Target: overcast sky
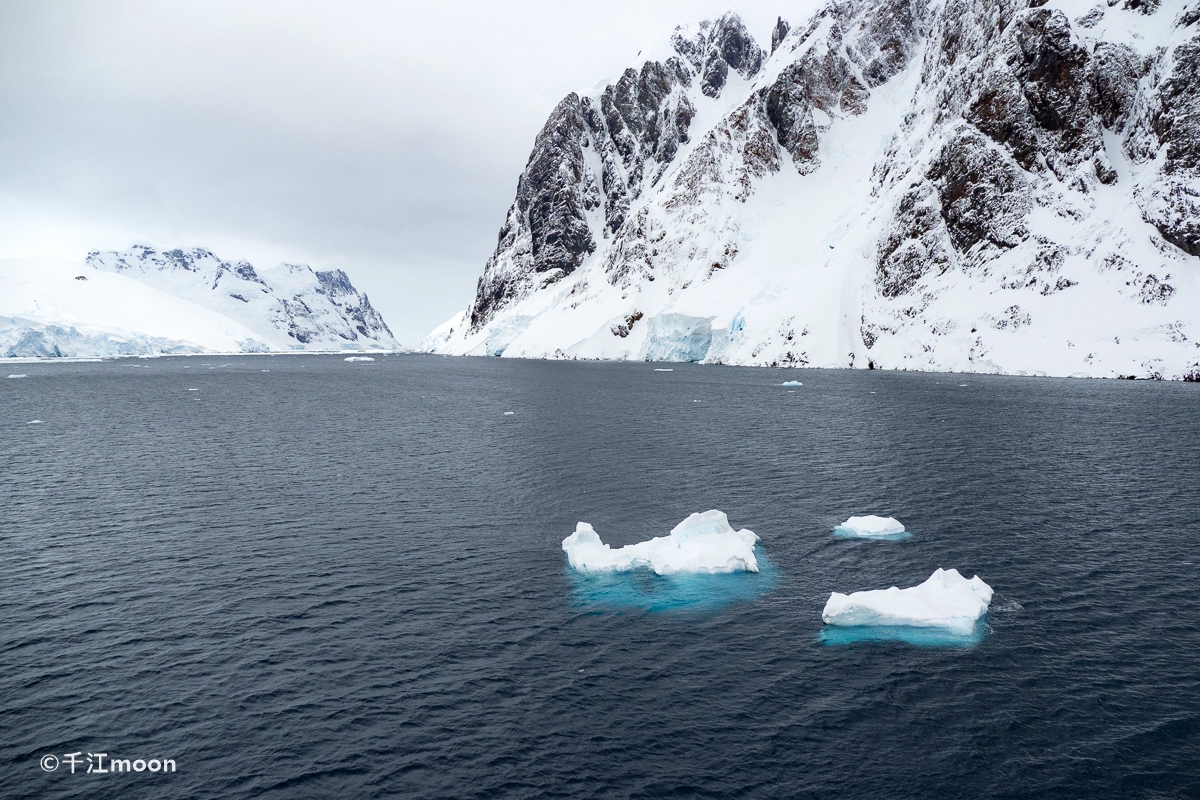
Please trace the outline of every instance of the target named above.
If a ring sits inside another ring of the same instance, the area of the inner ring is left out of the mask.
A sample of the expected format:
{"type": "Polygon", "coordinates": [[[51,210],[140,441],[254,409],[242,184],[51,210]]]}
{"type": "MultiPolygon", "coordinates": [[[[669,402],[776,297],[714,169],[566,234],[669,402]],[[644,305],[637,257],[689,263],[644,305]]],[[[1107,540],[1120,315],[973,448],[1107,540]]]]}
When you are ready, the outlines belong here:
{"type": "Polygon", "coordinates": [[[120,249],[141,241],[161,248],[205,246],[227,259],[247,259],[264,269],[286,260],[344,269],[381,312],[403,345],[411,345],[470,301],[537,132],[562,96],[617,77],[651,38],[684,23],[736,10],[765,47],[777,14],[797,23],[813,1],[631,0],[616,2],[372,3],[338,2],[4,2],[0,3],[0,257],[55,255],[81,260],[89,249],[120,249]]]}

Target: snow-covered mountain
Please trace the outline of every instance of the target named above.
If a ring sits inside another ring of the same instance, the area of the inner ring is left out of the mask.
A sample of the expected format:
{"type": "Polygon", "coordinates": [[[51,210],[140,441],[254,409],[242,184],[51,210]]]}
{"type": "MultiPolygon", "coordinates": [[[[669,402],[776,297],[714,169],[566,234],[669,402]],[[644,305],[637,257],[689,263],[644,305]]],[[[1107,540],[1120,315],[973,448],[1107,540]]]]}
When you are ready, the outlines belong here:
{"type": "Polygon", "coordinates": [[[259,274],[249,262],[227,263],[204,249],[160,251],[139,244],[127,251],[90,252],[84,266],[60,259],[23,259],[0,262],[0,357],[96,356],[198,352],[272,352],[276,351],[394,349],[399,347],[381,316],[341,270],[318,272],[305,265],[284,264],[259,274]]]}
{"type": "Polygon", "coordinates": [[[1106,376],[1200,378],[1200,3],[1159,0],[841,0],[794,27],[779,19],[768,52],[756,43],[735,14],[683,28],[599,93],[567,95],[540,132],[472,304],[428,337],[421,347],[435,352],[553,358],[623,358],[759,365],[832,366],[1106,376]]]}

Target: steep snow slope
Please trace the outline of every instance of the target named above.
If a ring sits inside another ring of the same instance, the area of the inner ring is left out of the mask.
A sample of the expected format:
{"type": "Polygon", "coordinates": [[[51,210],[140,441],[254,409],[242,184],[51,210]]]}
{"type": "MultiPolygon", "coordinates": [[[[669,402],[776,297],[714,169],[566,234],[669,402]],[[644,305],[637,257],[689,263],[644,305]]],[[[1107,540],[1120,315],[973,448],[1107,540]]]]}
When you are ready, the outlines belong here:
{"type": "Polygon", "coordinates": [[[85,357],[145,354],[258,351],[269,348],[253,331],[215,312],[153,288],[123,275],[97,272],[75,262],[56,258],[0,259],[0,357],[85,357]]]}
{"type": "Polygon", "coordinates": [[[374,310],[365,294],[357,291],[342,270],[318,272],[305,265],[284,264],[259,274],[249,262],[227,263],[205,249],[158,251],[140,244],[127,251],[91,252],[86,263],[97,270],[124,275],[222,314],[252,330],[272,350],[295,350],[394,349],[399,346],[381,316],[374,310]]]}
{"type": "Polygon", "coordinates": [[[540,133],[472,305],[428,336],[422,348],[445,353],[561,358],[625,358],[771,365],[876,367],[1070,375],[1187,377],[1200,375],[1200,9],[1181,2],[961,0],[850,0],[832,4],[795,29],[780,19],[769,54],[758,47],[735,15],[677,30],[667,46],[596,94],[564,98],[540,133]]]}

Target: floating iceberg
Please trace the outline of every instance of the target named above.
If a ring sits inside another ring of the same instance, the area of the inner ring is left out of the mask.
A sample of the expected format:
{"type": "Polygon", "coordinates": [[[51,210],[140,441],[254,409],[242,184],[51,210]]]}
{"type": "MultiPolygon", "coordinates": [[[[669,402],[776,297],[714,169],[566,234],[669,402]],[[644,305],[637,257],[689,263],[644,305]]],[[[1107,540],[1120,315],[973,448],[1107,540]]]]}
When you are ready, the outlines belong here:
{"type": "Polygon", "coordinates": [[[43,424],[44,423],[40,420],[36,419],[27,423],[27,425],[43,424]]]}
{"type": "Polygon", "coordinates": [[[25,374],[9,374],[7,377],[10,379],[26,378],[28,376],[25,374]]]}
{"type": "Polygon", "coordinates": [[[372,362],[375,360],[373,357],[365,356],[352,356],[344,359],[344,361],[349,362],[372,362]]]}
{"type": "Polygon", "coordinates": [[[865,516],[853,516],[834,528],[835,535],[850,538],[895,538],[906,533],[905,526],[894,518],[871,515],[865,516]]]}
{"type": "Polygon", "coordinates": [[[781,383],[780,386],[787,387],[798,387],[803,386],[802,382],[794,380],[781,383]]]}
{"type": "Polygon", "coordinates": [[[836,592],[832,593],[822,613],[822,619],[826,624],[838,626],[902,626],[944,628],[954,633],[967,635],[973,632],[977,621],[986,613],[993,594],[992,588],[977,576],[967,581],[956,569],[944,570],[939,568],[921,585],[904,589],[894,587],[884,590],[860,591],[848,595],[836,592]]]}
{"type": "Polygon", "coordinates": [[[589,523],[579,522],[575,532],[563,541],[562,548],[567,554],[570,565],[579,572],[622,572],[645,566],[657,574],[753,572],[760,571],[754,552],[758,536],[747,529],[733,531],[724,512],[711,510],[703,513],[694,513],[674,528],[669,535],[615,549],[604,543],[589,523]]]}

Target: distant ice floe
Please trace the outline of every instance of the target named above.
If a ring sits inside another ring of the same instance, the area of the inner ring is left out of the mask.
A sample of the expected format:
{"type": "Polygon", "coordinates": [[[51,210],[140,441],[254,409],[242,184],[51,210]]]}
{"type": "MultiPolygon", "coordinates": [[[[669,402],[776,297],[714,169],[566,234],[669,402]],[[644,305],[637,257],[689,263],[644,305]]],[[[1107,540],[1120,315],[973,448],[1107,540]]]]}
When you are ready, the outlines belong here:
{"type": "Polygon", "coordinates": [[[953,635],[968,636],[975,632],[976,624],[987,612],[994,590],[976,575],[968,581],[956,569],[944,570],[939,568],[921,585],[903,589],[894,587],[884,590],[861,591],[850,594],[832,593],[822,612],[822,619],[826,624],[839,627],[894,626],[943,629],[953,635]]]}
{"type": "Polygon", "coordinates": [[[503,412],[504,416],[508,416],[515,415],[515,412],[509,411],[503,412]]]}
{"type": "Polygon", "coordinates": [[[43,424],[43,421],[36,419],[27,423],[27,425],[43,424]]]}
{"type": "Polygon", "coordinates": [[[589,523],[579,522],[575,532],[561,542],[571,567],[580,572],[625,572],[640,567],[647,567],[658,575],[689,573],[710,574],[740,572],[758,572],[759,568],[754,549],[759,536],[746,529],[734,531],[724,513],[716,509],[701,513],[694,513],[674,528],[669,535],[615,549],[604,543],[589,523]]]}
{"type": "Polygon", "coordinates": [[[834,534],[843,538],[865,538],[892,539],[907,538],[911,535],[899,521],[890,517],[882,517],[874,515],[853,516],[834,528],[834,534]]]}
{"type": "Polygon", "coordinates": [[[27,374],[9,374],[6,378],[13,379],[27,378],[27,374]]]}
{"type": "Polygon", "coordinates": [[[673,372],[673,368],[655,368],[654,371],[657,372],[673,372]]]}
{"type": "Polygon", "coordinates": [[[802,382],[794,380],[790,381],[786,381],[778,385],[785,387],[799,387],[803,386],[802,382]]]}
{"type": "Polygon", "coordinates": [[[375,360],[373,357],[365,356],[352,356],[344,359],[344,361],[349,362],[372,362],[375,360]]]}

